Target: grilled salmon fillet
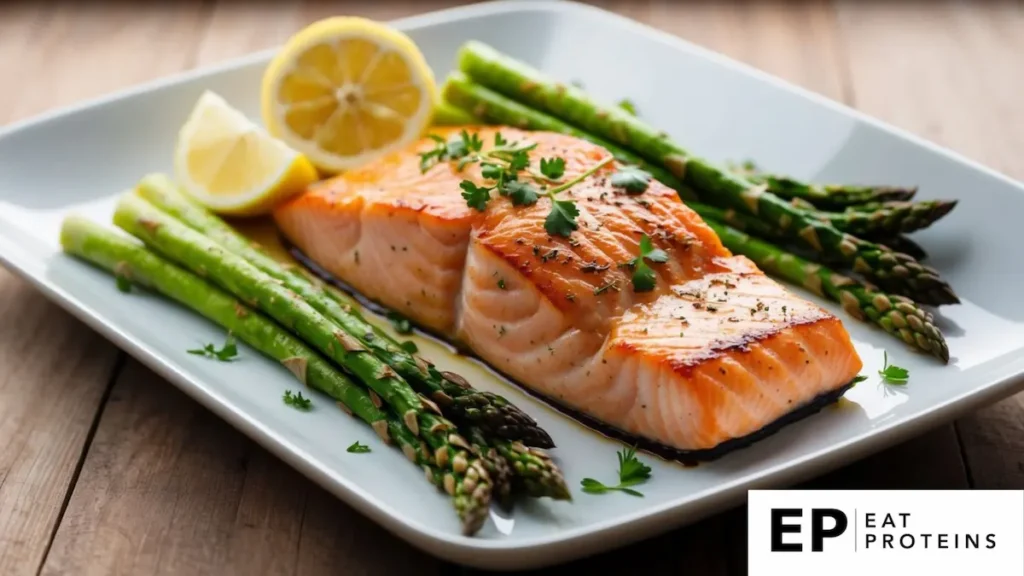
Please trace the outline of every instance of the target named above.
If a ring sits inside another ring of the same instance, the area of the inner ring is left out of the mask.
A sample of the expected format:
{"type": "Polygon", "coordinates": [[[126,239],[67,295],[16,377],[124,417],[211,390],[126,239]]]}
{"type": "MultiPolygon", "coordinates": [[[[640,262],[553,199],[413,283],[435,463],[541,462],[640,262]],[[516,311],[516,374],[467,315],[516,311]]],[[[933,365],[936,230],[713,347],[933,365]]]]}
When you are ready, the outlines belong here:
{"type": "MultiPolygon", "coordinates": [[[[730,254],[709,227],[668,188],[655,181],[640,195],[629,195],[609,182],[614,162],[558,196],[576,200],[578,229],[568,238],[548,235],[543,223],[552,205],[544,196],[533,206],[516,206],[495,192],[483,213],[467,205],[458,185],[466,178],[484,184],[476,163],[459,170],[455,162],[443,162],[421,173],[419,153],[434,147],[427,139],[389,157],[315,185],[275,210],[274,219],[286,238],[312,260],[366,296],[406,316],[430,330],[467,347],[489,364],[540,394],[621,431],[684,452],[701,452],[754,434],[848,385],[863,366],[841,321],[817,305],[795,295],[765,275],[747,258],[730,254]],[[657,276],[653,291],[634,292],[628,262],[637,257],[644,234],[670,257],[666,263],[649,263],[657,276]]],[[[536,143],[530,158],[561,157],[566,161],[564,181],[581,174],[610,155],[604,148],[563,134],[482,127],[473,129],[488,144],[498,130],[506,140],[536,143]]],[[[446,139],[453,129],[434,131],[446,139]]]]}

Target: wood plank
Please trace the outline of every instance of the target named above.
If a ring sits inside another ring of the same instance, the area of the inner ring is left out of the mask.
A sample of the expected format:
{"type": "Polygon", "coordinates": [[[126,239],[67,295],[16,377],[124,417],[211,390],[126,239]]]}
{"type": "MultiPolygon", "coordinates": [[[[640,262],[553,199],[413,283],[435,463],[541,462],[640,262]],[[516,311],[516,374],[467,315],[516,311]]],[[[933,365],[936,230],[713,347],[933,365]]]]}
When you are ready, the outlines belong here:
{"type": "Polygon", "coordinates": [[[420,13],[473,3],[461,0],[391,0],[384,2],[306,2],[287,7],[269,3],[220,2],[214,12],[209,33],[205,37],[201,47],[199,62],[208,64],[244,54],[281,45],[294,33],[312,22],[328,17],[340,15],[360,16],[382,21],[386,21],[420,13]]]}
{"type": "MultiPolygon", "coordinates": [[[[60,516],[118,357],[118,350],[9,272],[0,270],[0,365],[6,368],[0,376],[0,510],[0,574],[34,573],[43,559],[60,516]]],[[[188,61],[188,55],[169,55],[170,50],[152,49],[156,21],[135,31],[124,29],[124,10],[99,13],[40,3],[3,3],[0,7],[0,76],[18,81],[0,92],[0,125],[57,106],[181,68],[188,61]],[[133,37],[135,46],[148,45],[148,50],[131,49],[133,37]],[[102,66],[116,57],[117,66],[102,66]]],[[[175,39],[173,27],[161,29],[175,39]]]]}
{"type": "Polygon", "coordinates": [[[694,43],[718,52],[830,98],[840,100],[844,98],[846,82],[843,59],[832,8],[827,0],[804,0],[796,2],[729,0],[721,2],[696,2],[683,4],[670,0],[649,1],[647,10],[640,9],[643,2],[618,1],[608,2],[615,11],[642,21],[694,43]]]}
{"type": "MultiPolygon", "coordinates": [[[[1024,50],[1024,5],[1019,2],[990,2],[974,5],[945,1],[931,3],[926,11],[909,4],[895,4],[885,7],[872,3],[843,2],[839,6],[839,20],[847,48],[858,107],[864,111],[952,149],[1017,179],[1024,178],[1024,165],[1019,152],[1024,146],[1024,116],[1017,97],[1024,89],[1024,75],[1018,57],[1024,50]],[[893,87],[898,85],[900,97],[893,97],[893,87]]],[[[1017,395],[959,420],[956,425],[971,485],[977,488],[1019,488],[1024,482],[1024,395],[1017,395]]],[[[928,466],[934,472],[942,469],[937,466],[928,466]]]]}
{"type": "Polygon", "coordinates": [[[64,518],[43,569],[42,574],[329,574],[345,566],[345,573],[432,573],[435,562],[394,538],[243,436],[235,429],[136,362],[131,360],[116,382],[64,518]]]}
{"type": "MultiPolygon", "coordinates": [[[[9,51],[0,66],[18,68],[4,78],[26,78],[17,90],[0,90],[0,110],[15,117],[28,116],[56,106],[95,97],[124,87],[179,71],[192,65],[196,54],[195,35],[201,31],[208,17],[208,7],[200,2],[139,4],[119,3],[82,5],[74,2],[56,2],[38,7],[42,15],[26,26],[4,23],[11,28],[11,36],[0,36],[9,51]]],[[[7,10],[23,10],[18,2],[7,10]]]]}
{"type": "Polygon", "coordinates": [[[0,269],[0,367],[0,480],[0,574],[20,574],[35,571],[42,561],[59,518],[115,365],[117,350],[107,342],[96,338],[91,330],[47,300],[29,285],[0,269]]]}

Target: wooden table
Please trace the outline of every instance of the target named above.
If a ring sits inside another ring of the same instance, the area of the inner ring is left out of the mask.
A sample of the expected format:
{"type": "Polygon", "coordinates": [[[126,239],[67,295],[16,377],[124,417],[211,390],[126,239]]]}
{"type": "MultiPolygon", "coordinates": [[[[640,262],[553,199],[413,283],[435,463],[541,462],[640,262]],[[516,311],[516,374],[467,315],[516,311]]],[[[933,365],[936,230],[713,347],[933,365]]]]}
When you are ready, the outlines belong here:
{"type": "MultiPolygon", "coordinates": [[[[0,271],[0,574],[307,574],[462,573],[470,571],[424,555],[352,511],[38,294],[23,281],[0,271]]],[[[1024,178],[1024,112],[1019,99],[1024,87],[1024,3],[882,3],[853,2],[687,3],[670,1],[608,0],[601,5],[732,56],[947,146],[1017,178],[1024,178]]],[[[455,1],[380,0],[325,3],[245,3],[211,0],[200,3],[110,4],[0,3],[0,122],[7,122],[153,78],[277,45],[305,24],[328,15],[347,13],[388,19],[459,3],[455,1]]],[[[817,487],[1024,488],[1024,397],[1019,395],[812,482],[817,487]]],[[[740,508],[662,537],[573,564],[587,570],[642,570],[648,573],[726,574],[745,573],[745,510],[740,508]]]]}

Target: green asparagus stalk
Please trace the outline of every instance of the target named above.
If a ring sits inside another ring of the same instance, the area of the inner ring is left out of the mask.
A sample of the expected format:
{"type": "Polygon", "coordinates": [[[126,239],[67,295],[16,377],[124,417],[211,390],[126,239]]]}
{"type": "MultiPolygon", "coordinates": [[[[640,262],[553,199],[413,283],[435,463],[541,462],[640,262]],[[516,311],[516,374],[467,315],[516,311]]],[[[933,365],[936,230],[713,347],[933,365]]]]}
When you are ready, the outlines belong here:
{"type": "Polygon", "coordinates": [[[447,102],[442,101],[435,106],[432,124],[436,126],[454,126],[471,125],[477,123],[476,119],[470,114],[464,110],[454,106],[447,102]]]}
{"type": "Polygon", "coordinates": [[[933,317],[907,298],[881,292],[871,286],[799,257],[763,240],[753,237],[702,214],[706,222],[716,233],[728,249],[749,258],[766,273],[805,287],[821,297],[826,297],[840,304],[847,313],[859,320],[873,323],[908,344],[934,356],[947,363],[949,359],[948,347],[941,333],[933,322],[933,317]]]}
{"type": "Polygon", "coordinates": [[[912,256],[919,261],[923,261],[927,259],[928,255],[924,248],[917,243],[906,236],[901,235],[895,236],[883,236],[871,238],[873,241],[891,248],[896,251],[908,254],[912,256]]]}
{"type": "Polygon", "coordinates": [[[908,233],[928,227],[951,212],[956,207],[957,201],[928,200],[915,202],[888,202],[870,205],[872,209],[848,209],[842,213],[818,211],[809,213],[815,218],[830,224],[841,231],[860,236],[871,236],[875,235],[890,236],[908,233]]]}
{"type": "Polygon", "coordinates": [[[769,191],[784,199],[802,199],[822,210],[835,210],[872,202],[905,201],[910,200],[917,192],[917,187],[865,186],[834,184],[817,184],[804,182],[787,176],[765,173],[759,170],[751,163],[747,162],[740,166],[729,168],[752,182],[766,185],[769,191]]]}
{"type": "Polygon", "coordinates": [[[275,323],[229,294],[196,275],[166,260],[131,238],[107,229],[83,217],[69,216],[61,226],[61,243],[64,251],[134,284],[162,295],[190,309],[223,328],[238,339],[264,355],[279,362],[303,384],[324,393],[338,402],[340,408],[369,424],[385,443],[398,445],[409,460],[423,467],[429,481],[439,487],[443,484],[443,475],[431,458],[426,446],[393,416],[377,407],[367,391],[336,369],[323,357],[275,323]]]}
{"type": "MultiPolygon", "coordinates": [[[[698,202],[691,201],[686,204],[704,218],[714,219],[731,227],[784,246],[790,243],[790,239],[783,233],[768,223],[746,214],[742,214],[730,209],[724,209],[703,204],[698,202]]],[[[903,235],[881,236],[875,237],[876,242],[899,252],[908,254],[920,261],[927,259],[927,254],[920,245],[903,235]]]]}
{"type": "Polygon", "coordinates": [[[556,118],[525,106],[500,94],[473,82],[463,73],[455,71],[448,75],[441,89],[443,97],[453,105],[464,109],[486,123],[513,126],[521,129],[562,133],[586,140],[605,148],[620,162],[638,166],[649,172],[652,177],[680,193],[681,198],[696,198],[695,193],[669,172],[610,142],[578,129],[556,118]]]}
{"type": "MultiPolygon", "coordinates": [[[[506,472],[512,480],[514,489],[531,497],[538,498],[548,497],[557,500],[572,500],[571,494],[560,469],[542,449],[527,446],[521,442],[486,437],[478,427],[470,427],[467,432],[470,439],[479,444],[492,447],[510,467],[506,472]]],[[[498,494],[499,502],[508,498],[508,494],[498,494]]]]}
{"type": "Polygon", "coordinates": [[[740,213],[730,208],[721,208],[691,201],[685,204],[699,214],[704,220],[713,219],[730,226],[735,229],[749,233],[762,238],[784,244],[788,240],[785,234],[780,231],[769,223],[746,214],[740,213]]]}
{"type": "Polygon", "coordinates": [[[221,219],[182,193],[170,178],[162,174],[150,174],[141,179],[136,188],[137,194],[162,210],[283,283],[285,287],[297,293],[315,309],[332,320],[437,404],[445,416],[460,424],[473,424],[482,428],[488,436],[521,441],[532,446],[547,448],[555,446],[552,439],[531,417],[499,394],[473,389],[466,380],[456,374],[438,371],[433,364],[420,356],[409,353],[385,331],[365,320],[357,311],[357,304],[339,293],[320,288],[312,279],[302,275],[296,267],[289,267],[263,252],[221,219]]]}
{"type": "Polygon", "coordinates": [[[380,407],[385,403],[400,415],[405,426],[412,434],[425,440],[434,453],[435,465],[444,471],[444,489],[453,496],[456,509],[467,531],[475,532],[485,520],[492,495],[493,485],[484,456],[474,454],[469,443],[441,413],[433,402],[419,395],[389,366],[367,350],[361,343],[318,312],[295,292],[201,234],[161,211],[136,194],[128,193],[119,200],[114,215],[114,224],[140,239],[157,252],[213,282],[254,307],[258,308],[352,374],[373,393],[369,395],[380,407]]]}
{"type": "Polygon", "coordinates": [[[600,105],[575,86],[560,83],[524,63],[512,59],[477,41],[470,41],[460,49],[459,69],[475,81],[520,103],[539,109],[600,138],[605,138],[668,170],[716,205],[724,204],[770,222],[788,236],[827,258],[842,262],[868,277],[890,292],[905,295],[921,303],[935,305],[959,303],[959,299],[935,269],[922,265],[908,255],[894,252],[885,247],[842,232],[827,223],[815,220],[758,184],[691,154],[670,139],[666,133],[658,131],[619,107],[600,105]]]}

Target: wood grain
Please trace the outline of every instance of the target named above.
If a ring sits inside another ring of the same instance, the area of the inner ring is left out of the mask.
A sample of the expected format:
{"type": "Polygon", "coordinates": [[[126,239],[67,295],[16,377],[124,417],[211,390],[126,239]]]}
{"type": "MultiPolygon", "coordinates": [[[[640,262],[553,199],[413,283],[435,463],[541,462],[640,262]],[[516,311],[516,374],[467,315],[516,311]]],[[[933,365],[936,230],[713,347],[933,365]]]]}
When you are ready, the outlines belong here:
{"type": "MultiPolygon", "coordinates": [[[[0,366],[5,367],[0,377],[0,506],[0,574],[34,573],[43,559],[71,487],[118,356],[117,349],[53,304],[24,282],[0,270],[0,366]]],[[[191,63],[187,55],[170,56],[171,50],[152,50],[154,37],[161,31],[176,39],[175,30],[190,26],[188,11],[176,15],[175,22],[159,26],[159,15],[147,17],[136,11],[113,12],[109,19],[83,13],[73,5],[18,3],[0,4],[0,75],[7,80],[0,94],[0,124],[185,67],[191,63]]]]}
{"type": "Polygon", "coordinates": [[[366,574],[432,573],[438,563],[394,538],[298,474],[172,386],[131,360],[116,382],[64,518],[41,573],[51,575],[185,574],[189,575],[318,574],[366,574]]]}
{"type": "Polygon", "coordinates": [[[365,17],[381,21],[386,21],[420,13],[473,3],[469,1],[449,0],[389,0],[377,2],[296,2],[285,5],[266,3],[218,2],[211,19],[209,29],[200,43],[199,61],[205,65],[233,57],[281,45],[293,34],[305,26],[320,19],[341,14],[365,17]]]}
{"type": "Polygon", "coordinates": [[[34,573],[44,556],[69,491],[118,354],[116,348],[50,302],[24,282],[0,270],[0,374],[0,547],[0,574],[34,573]]]}

